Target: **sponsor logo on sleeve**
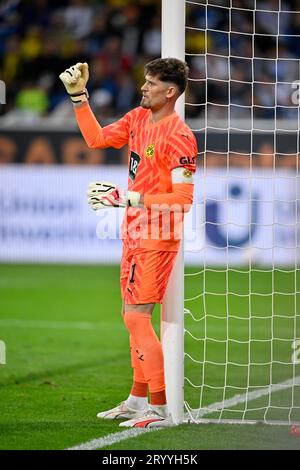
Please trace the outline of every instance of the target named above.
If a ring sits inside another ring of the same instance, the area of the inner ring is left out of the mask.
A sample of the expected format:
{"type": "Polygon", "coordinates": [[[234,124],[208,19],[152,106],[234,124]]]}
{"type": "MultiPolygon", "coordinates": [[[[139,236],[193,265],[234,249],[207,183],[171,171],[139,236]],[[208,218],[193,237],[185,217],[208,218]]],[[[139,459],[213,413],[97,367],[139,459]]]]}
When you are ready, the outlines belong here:
{"type": "Polygon", "coordinates": [[[190,164],[195,164],[196,158],[195,156],[191,157],[193,156],[185,156],[181,157],[179,161],[181,162],[179,163],[183,165],[190,164]]]}

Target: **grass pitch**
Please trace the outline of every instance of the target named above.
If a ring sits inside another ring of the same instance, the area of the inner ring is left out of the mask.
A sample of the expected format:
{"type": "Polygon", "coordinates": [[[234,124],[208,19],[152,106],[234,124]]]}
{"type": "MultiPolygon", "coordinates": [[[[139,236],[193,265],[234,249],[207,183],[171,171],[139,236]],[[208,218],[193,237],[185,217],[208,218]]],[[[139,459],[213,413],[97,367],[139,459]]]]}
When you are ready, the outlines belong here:
{"type": "MultiPolygon", "coordinates": [[[[122,431],[118,421],[111,422],[96,420],[97,412],[115,405],[126,397],[131,385],[131,371],[128,348],[128,337],[120,315],[119,268],[112,266],[1,265],[0,270],[0,339],[6,343],[6,365],[0,366],[0,449],[64,449],[86,441],[122,431]]],[[[249,274],[242,272],[207,271],[203,273],[198,274],[188,279],[186,297],[197,297],[204,287],[205,296],[201,295],[186,305],[196,317],[196,322],[187,316],[186,327],[196,339],[186,334],[185,349],[197,362],[186,361],[186,376],[196,387],[186,384],[186,398],[192,407],[204,406],[243,392],[245,386],[264,387],[271,376],[274,384],[290,378],[291,368],[296,376],[300,375],[299,365],[291,366],[291,340],[300,335],[298,298],[294,292],[299,291],[299,273],[261,273],[253,271],[249,285],[249,274]],[[210,338],[204,347],[204,338],[210,338]],[[254,367],[248,367],[249,358],[254,367]],[[226,375],[226,388],[222,387],[226,375]],[[279,293],[272,296],[273,289],[279,293]],[[271,318],[272,311],[278,315],[271,318]]],[[[184,425],[147,434],[115,444],[107,449],[300,449],[300,438],[289,434],[289,427],[257,425],[215,425],[184,425]]],[[[300,406],[299,387],[295,387],[293,397],[290,389],[272,394],[271,399],[270,418],[285,419],[288,411],[283,409],[293,400],[294,405],[300,406]]],[[[263,397],[259,400],[250,402],[255,410],[250,412],[249,419],[260,419],[267,398],[263,397]]],[[[231,418],[245,412],[245,404],[239,404],[231,418]]],[[[154,323],[158,332],[159,312],[157,308],[154,313],[154,323]]]]}

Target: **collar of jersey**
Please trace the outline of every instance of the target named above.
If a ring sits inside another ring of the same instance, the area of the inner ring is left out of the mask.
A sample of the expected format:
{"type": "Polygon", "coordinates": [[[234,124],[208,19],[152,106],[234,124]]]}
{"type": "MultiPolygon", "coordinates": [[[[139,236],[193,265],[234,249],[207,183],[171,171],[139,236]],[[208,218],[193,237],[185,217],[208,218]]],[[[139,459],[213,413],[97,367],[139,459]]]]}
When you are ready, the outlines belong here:
{"type": "Polygon", "coordinates": [[[162,123],[164,123],[170,119],[174,117],[175,114],[176,116],[176,111],[175,111],[171,114],[170,115],[165,117],[154,123],[151,120],[152,116],[152,112],[150,110],[149,114],[148,123],[148,127],[154,127],[161,124],[162,123]]]}

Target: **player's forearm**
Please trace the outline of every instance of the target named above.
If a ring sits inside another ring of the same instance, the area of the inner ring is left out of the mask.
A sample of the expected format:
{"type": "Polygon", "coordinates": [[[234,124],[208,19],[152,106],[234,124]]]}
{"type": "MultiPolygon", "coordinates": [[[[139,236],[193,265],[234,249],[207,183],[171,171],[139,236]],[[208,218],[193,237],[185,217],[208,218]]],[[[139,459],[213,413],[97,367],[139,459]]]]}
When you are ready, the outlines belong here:
{"type": "Polygon", "coordinates": [[[114,183],[106,182],[94,182],[89,184],[88,193],[88,202],[94,210],[98,210],[108,207],[145,207],[152,210],[162,212],[188,212],[193,202],[193,184],[185,184],[187,183],[173,185],[173,192],[153,195],[143,195],[139,192],[129,190],[129,191],[123,189],[114,183]]]}
{"type": "Polygon", "coordinates": [[[85,102],[81,104],[74,104],[74,110],[75,114],[79,128],[89,148],[103,148],[107,146],[101,127],[89,105],[88,102],[85,102]]]}
{"type": "Polygon", "coordinates": [[[146,194],[140,196],[140,205],[144,205],[147,209],[158,210],[163,212],[167,211],[180,212],[188,212],[190,209],[193,202],[193,195],[194,185],[186,183],[181,183],[173,185],[173,191],[169,193],[154,194],[146,194]]]}

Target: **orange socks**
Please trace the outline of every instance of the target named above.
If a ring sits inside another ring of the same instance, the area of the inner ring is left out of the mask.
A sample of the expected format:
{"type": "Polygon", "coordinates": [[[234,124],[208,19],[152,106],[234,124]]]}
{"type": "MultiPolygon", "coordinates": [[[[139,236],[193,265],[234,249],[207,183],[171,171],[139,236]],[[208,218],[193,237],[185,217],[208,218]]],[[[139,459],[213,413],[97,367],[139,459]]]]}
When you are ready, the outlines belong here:
{"type": "Polygon", "coordinates": [[[151,398],[150,403],[151,401],[151,405],[165,405],[166,403],[166,397],[165,390],[162,390],[164,391],[150,393],[151,398]]]}
{"type": "MultiPolygon", "coordinates": [[[[134,370],[134,382],[141,384],[148,383],[151,397],[151,404],[156,405],[162,405],[166,403],[165,394],[164,369],[162,346],[155,333],[152,326],[150,314],[135,312],[125,312],[124,317],[125,324],[130,334],[131,338],[130,337],[132,363],[134,370]],[[133,352],[137,353],[134,356],[133,352]]],[[[132,390],[131,395],[136,395],[132,390]]],[[[137,391],[141,391],[140,387],[137,391]]]]}
{"type": "Polygon", "coordinates": [[[141,363],[142,359],[141,355],[135,343],[131,334],[130,335],[130,343],[131,363],[133,370],[133,385],[131,391],[131,395],[138,397],[148,397],[148,384],[144,376],[141,363]]]}

